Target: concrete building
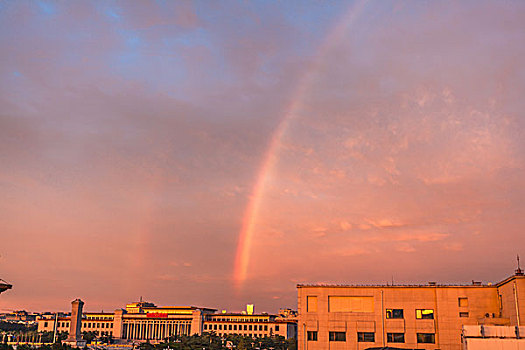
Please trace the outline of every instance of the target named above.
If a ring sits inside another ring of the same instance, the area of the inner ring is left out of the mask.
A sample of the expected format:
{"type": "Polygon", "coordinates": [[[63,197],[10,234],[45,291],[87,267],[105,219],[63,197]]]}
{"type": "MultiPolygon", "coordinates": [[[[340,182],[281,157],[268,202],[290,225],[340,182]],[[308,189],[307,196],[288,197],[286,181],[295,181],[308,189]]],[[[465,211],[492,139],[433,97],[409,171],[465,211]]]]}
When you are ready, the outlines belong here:
{"type": "MultiPolygon", "coordinates": [[[[99,336],[110,336],[114,339],[120,339],[124,341],[161,341],[169,337],[185,335],[201,334],[205,332],[217,334],[223,336],[230,334],[236,334],[254,337],[261,337],[275,335],[282,335],[287,339],[296,337],[297,331],[296,321],[290,320],[277,320],[277,315],[236,313],[225,313],[217,314],[215,309],[190,306],[174,306],[158,307],[151,303],[141,301],[125,305],[127,309],[118,309],[112,313],[83,313],[81,321],[81,332],[93,332],[99,336]]],[[[38,318],[38,331],[54,331],[55,318],[52,314],[47,316],[38,318]]],[[[70,316],[57,317],[57,332],[70,332],[71,320],[70,316]]]]}
{"type": "Polygon", "coordinates": [[[462,326],[467,325],[521,326],[525,315],[525,278],[519,266],[515,274],[498,283],[485,285],[474,282],[468,285],[441,285],[434,283],[423,285],[298,285],[298,347],[302,350],[312,350],[365,349],[389,346],[394,348],[411,349],[437,349],[458,350],[462,348],[462,326]]]}

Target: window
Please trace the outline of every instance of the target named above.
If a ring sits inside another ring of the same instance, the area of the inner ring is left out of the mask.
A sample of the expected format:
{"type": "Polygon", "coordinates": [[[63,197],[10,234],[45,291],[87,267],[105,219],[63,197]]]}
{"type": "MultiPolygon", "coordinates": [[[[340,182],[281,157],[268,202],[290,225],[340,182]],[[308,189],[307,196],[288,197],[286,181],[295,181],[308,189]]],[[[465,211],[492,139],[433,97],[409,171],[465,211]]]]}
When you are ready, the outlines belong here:
{"type": "Polygon", "coordinates": [[[434,319],[434,310],[432,309],[417,309],[416,312],[416,319],[434,319]]]}
{"type": "Polygon", "coordinates": [[[234,327],[234,330],[237,330],[237,325],[232,326],[234,327]]]}
{"type": "Polygon", "coordinates": [[[329,332],[329,341],[346,341],[346,333],[344,332],[329,332]]]}
{"type": "Polygon", "coordinates": [[[434,344],[435,342],[435,334],[433,333],[417,333],[417,343],[429,343],[434,344]]]}
{"type": "Polygon", "coordinates": [[[467,318],[469,317],[469,313],[467,312],[460,312],[459,315],[459,317],[463,318],[467,318]]]}
{"type": "Polygon", "coordinates": [[[222,324],[219,325],[219,330],[222,330],[222,324]]]}
{"type": "Polygon", "coordinates": [[[247,328],[247,325],[244,325],[244,329],[246,332],[247,328]]]}
{"type": "Polygon", "coordinates": [[[249,325],[249,331],[252,331],[252,325],[249,325]]]}
{"type": "Polygon", "coordinates": [[[46,322],[48,321],[44,322],[44,327],[48,327],[48,322],[46,322]]]}
{"type": "Polygon", "coordinates": [[[374,312],[374,297],[370,296],[328,296],[328,312],[374,312]]]}
{"type": "Polygon", "coordinates": [[[373,332],[358,332],[358,342],[375,342],[375,333],[373,332]]]}
{"type": "Polygon", "coordinates": [[[279,325],[276,325],[275,327],[275,331],[278,332],[279,330],[279,325]]]}
{"type": "Polygon", "coordinates": [[[458,300],[458,306],[461,307],[468,307],[468,298],[464,297],[459,297],[458,300]]]}
{"type": "Polygon", "coordinates": [[[386,318],[389,319],[402,319],[404,318],[404,314],[403,309],[386,309],[386,318]]]}
{"type": "Polygon", "coordinates": [[[214,325],[214,330],[217,330],[217,324],[214,325]]]}
{"type": "Polygon", "coordinates": [[[387,342],[394,343],[405,343],[405,337],[404,333],[387,333],[387,342]]]}
{"type": "Polygon", "coordinates": [[[307,296],[307,312],[317,312],[317,296],[307,296]]]}
{"type": "Polygon", "coordinates": [[[266,325],[264,325],[264,331],[267,331],[268,330],[268,326],[266,325]]]}
{"type": "Polygon", "coordinates": [[[228,327],[229,330],[232,330],[232,326],[231,323],[228,327]]]}
{"type": "Polygon", "coordinates": [[[307,340],[310,341],[317,341],[318,339],[318,332],[316,331],[307,331],[307,340]]]}

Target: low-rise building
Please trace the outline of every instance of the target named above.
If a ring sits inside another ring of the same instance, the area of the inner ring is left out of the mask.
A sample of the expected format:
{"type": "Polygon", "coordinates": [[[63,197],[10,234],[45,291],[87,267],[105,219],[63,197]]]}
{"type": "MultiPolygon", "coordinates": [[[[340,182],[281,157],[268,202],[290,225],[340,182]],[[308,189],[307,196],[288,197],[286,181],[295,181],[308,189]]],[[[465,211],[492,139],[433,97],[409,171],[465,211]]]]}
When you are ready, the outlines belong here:
{"type": "Polygon", "coordinates": [[[254,338],[263,337],[267,337],[275,335],[283,336],[287,339],[296,337],[297,331],[297,325],[296,321],[284,320],[278,320],[278,315],[262,314],[226,313],[220,314],[210,314],[205,316],[203,331],[209,333],[213,332],[221,336],[232,334],[254,337],[254,338]]]}

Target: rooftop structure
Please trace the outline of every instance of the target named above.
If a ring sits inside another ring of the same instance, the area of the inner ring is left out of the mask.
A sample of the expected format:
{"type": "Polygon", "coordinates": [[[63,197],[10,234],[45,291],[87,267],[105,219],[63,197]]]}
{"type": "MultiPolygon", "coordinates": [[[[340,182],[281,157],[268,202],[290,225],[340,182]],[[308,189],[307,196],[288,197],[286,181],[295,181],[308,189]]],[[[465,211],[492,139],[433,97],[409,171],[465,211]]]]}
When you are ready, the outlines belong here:
{"type": "Polygon", "coordinates": [[[0,293],[5,292],[7,290],[12,288],[12,286],[13,285],[9,284],[1,279],[0,280],[0,293]]]}

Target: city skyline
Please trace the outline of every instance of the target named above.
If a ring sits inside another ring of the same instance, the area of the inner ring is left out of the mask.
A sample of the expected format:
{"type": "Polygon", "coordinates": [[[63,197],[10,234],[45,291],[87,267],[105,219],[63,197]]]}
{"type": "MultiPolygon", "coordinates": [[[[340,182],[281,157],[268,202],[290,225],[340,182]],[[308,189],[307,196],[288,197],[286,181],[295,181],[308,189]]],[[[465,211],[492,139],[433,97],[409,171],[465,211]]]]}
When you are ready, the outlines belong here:
{"type": "Polygon", "coordinates": [[[524,257],[525,197],[525,103],[522,98],[525,87],[525,3],[488,1],[440,2],[357,1],[217,2],[103,2],[6,1],[0,4],[0,236],[0,276],[14,287],[0,295],[0,309],[59,310],[78,297],[104,311],[137,300],[141,296],[160,305],[179,304],[239,310],[253,302],[259,311],[275,312],[281,307],[297,308],[297,283],[425,283],[429,281],[458,284],[473,280],[497,283],[515,269],[517,253],[524,257]]]}

